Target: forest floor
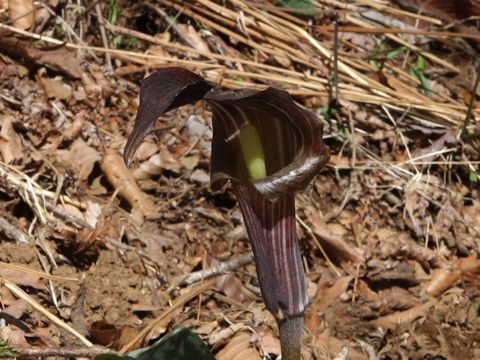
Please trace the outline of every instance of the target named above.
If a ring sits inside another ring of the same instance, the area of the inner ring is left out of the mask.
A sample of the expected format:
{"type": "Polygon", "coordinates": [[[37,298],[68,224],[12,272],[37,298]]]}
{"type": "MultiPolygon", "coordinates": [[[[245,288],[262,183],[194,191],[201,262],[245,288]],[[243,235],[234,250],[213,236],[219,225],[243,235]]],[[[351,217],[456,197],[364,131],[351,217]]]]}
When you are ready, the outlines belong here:
{"type": "Polygon", "coordinates": [[[48,1],[29,11],[30,1],[0,1],[0,339],[0,356],[9,357],[7,349],[28,349],[31,354],[58,354],[71,349],[70,357],[89,357],[108,348],[123,353],[149,344],[180,326],[196,332],[219,360],[275,359],[281,353],[275,320],[263,305],[242,217],[230,186],[215,192],[208,187],[211,128],[210,111],[201,104],[182,107],[162,117],[137,152],[130,170],[123,163],[122,152],[134,123],[141,79],[161,66],[184,66],[227,88],[275,86],[289,90],[298,102],[317,112],[324,123],[324,139],[333,154],[328,164],[297,198],[299,240],[308,280],[310,304],[306,314],[303,359],[480,359],[480,235],[479,154],[478,64],[480,11],[471,1],[468,14],[439,0],[420,8],[417,1],[318,1],[316,10],[306,1],[283,1],[280,8],[268,2],[244,0],[146,1],[113,0],[109,2],[48,1]],[[219,263],[229,267],[224,275],[214,271],[219,263]]]}

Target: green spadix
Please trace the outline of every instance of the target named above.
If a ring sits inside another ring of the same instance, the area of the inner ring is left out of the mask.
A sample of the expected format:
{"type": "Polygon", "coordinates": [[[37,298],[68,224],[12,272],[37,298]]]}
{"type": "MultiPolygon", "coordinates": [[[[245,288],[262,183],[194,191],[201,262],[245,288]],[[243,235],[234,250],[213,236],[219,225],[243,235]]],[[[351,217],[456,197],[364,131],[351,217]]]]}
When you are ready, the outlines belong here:
{"type": "Polygon", "coordinates": [[[266,177],[266,169],[264,152],[262,143],[258,132],[254,126],[248,123],[240,129],[240,140],[242,152],[250,177],[254,180],[260,179],[266,177]]]}

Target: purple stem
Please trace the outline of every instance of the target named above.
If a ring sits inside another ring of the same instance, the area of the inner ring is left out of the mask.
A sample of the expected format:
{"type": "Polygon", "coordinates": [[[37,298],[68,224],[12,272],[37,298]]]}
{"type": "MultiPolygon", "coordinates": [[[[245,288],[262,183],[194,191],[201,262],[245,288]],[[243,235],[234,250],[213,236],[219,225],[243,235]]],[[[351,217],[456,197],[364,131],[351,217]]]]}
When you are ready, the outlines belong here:
{"type": "Polygon", "coordinates": [[[303,323],[303,315],[308,301],[306,291],[304,272],[297,240],[295,214],[295,194],[288,195],[274,202],[270,201],[255,189],[236,184],[234,188],[244,219],[246,227],[252,246],[262,295],[267,308],[275,317],[279,325],[280,337],[282,345],[282,360],[295,360],[300,359],[300,355],[303,323]]]}

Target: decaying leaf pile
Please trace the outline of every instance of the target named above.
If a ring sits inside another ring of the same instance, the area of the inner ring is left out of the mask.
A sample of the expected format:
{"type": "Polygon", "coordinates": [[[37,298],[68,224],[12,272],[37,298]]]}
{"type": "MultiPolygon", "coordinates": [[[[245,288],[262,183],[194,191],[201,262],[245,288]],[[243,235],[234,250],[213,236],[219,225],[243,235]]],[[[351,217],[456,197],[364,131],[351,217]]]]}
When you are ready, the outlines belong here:
{"type": "Polygon", "coordinates": [[[175,110],[163,117],[135,155],[132,170],[125,167],[121,156],[138,106],[138,89],[142,78],[160,66],[184,66],[227,88],[276,86],[288,90],[301,103],[324,117],[325,140],[334,155],[311,187],[298,196],[298,227],[311,304],[306,316],[303,359],[480,359],[480,227],[478,111],[477,105],[480,39],[477,22],[480,8],[475,1],[431,1],[425,6],[415,0],[303,1],[214,0],[137,2],[122,0],[107,2],[0,0],[0,231],[0,339],[0,356],[12,356],[11,348],[24,353],[92,356],[108,349],[122,353],[145,345],[182,325],[200,335],[218,359],[257,359],[278,356],[280,351],[274,318],[264,309],[240,213],[230,189],[214,192],[209,189],[208,161],[212,134],[209,110],[200,104],[175,110]]]}

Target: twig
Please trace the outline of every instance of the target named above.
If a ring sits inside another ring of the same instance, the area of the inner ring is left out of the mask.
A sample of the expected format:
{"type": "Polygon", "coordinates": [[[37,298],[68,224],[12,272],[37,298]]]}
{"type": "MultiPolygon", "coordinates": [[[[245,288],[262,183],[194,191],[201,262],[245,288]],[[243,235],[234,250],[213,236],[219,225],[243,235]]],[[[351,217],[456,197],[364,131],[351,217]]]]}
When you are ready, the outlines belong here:
{"type": "Polygon", "coordinates": [[[464,122],[458,137],[461,138],[464,134],[470,122],[472,115],[473,106],[475,102],[476,96],[476,92],[480,82],[480,66],[478,67],[477,68],[477,74],[475,82],[473,87],[472,90],[470,102],[469,102],[467,111],[464,122]]]}
{"type": "MultiPolygon", "coordinates": [[[[101,8],[101,4],[100,2],[96,4],[95,5],[95,9],[99,26],[102,43],[105,49],[108,49],[108,41],[105,28],[105,21],[103,17],[101,8]]],[[[107,71],[111,73],[113,70],[110,53],[109,52],[105,52],[105,56],[107,67],[107,71]]]]}
{"type": "Polygon", "coordinates": [[[339,278],[341,274],[338,269],[334,264],[319,241],[318,240],[315,234],[311,228],[297,215],[296,218],[297,222],[306,230],[309,232],[313,239],[317,247],[322,254],[328,264],[336,274],[339,278]]]}
{"type": "Polygon", "coordinates": [[[81,341],[85,345],[89,347],[94,346],[91,342],[78,332],[59,318],[51,313],[30,296],[26,293],[19,287],[15,284],[5,279],[0,278],[0,284],[3,285],[10,290],[13,294],[29,303],[34,309],[40,312],[44,315],[50,320],[58,326],[64,329],[73,335],[81,341]]]}
{"type": "MultiPolygon", "coordinates": [[[[55,215],[61,219],[71,224],[80,229],[82,228],[86,228],[92,231],[96,229],[82,219],[75,216],[54,205],[49,202],[45,202],[45,207],[55,215]]],[[[114,246],[122,250],[127,251],[131,251],[136,253],[147,260],[159,265],[162,263],[160,262],[142,250],[132,246],[120,242],[107,236],[100,236],[101,240],[114,246]]]]}
{"type": "MultiPolygon", "coordinates": [[[[39,196],[42,198],[55,199],[55,193],[51,191],[44,189],[30,177],[12,166],[2,162],[0,162],[0,177],[4,178],[8,183],[16,187],[17,189],[25,191],[30,193],[31,197],[39,196]]],[[[84,203],[75,200],[65,195],[61,195],[59,198],[60,201],[76,206],[80,209],[84,209],[86,208],[84,203]]],[[[0,28],[3,26],[0,22],[0,28]]]]}
{"type": "Polygon", "coordinates": [[[70,277],[57,276],[53,275],[40,271],[36,270],[20,265],[2,262],[0,262],[0,268],[2,268],[20,272],[31,274],[35,275],[39,277],[51,280],[63,282],[75,282],[80,281],[76,278],[70,277]]]}
{"type": "MultiPolygon", "coordinates": [[[[39,3],[41,7],[45,9],[51,16],[54,16],[56,20],[58,20],[61,25],[66,31],[69,34],[75,38],[75,39],[79,44],[86,45],[86,44],[83,40],[72,28],[63,18],[55,13],[49,6],[45,4],[39,3]]],[[[95,53],[91,50],[87,50],[90,56],[92,56],[95,60],[99,60],[95,53]]]]}
{"type": "MultiPolygon", "coordinates": [[[[80,229],[82,228],[86,228],[92,231],[96,229],[82,219],[75,216],[54,205],[49,202],[45,202],[45,207],[50,211],[56,216],[80,229]]],[[[114,246],[122,250],[127,251],[131,251],[136,253],[143,258],[156,264],[161,266],[161,262],[160,262],[142,250],[137,248],[120,242],[107,236],[100,236],[101,240],[114,246]]]]}
{"type": "Polygon", "coordinates": [[[249,252],[233,259],[223,262],[218,263],[218,264],[205,269],[176,277],[171,281],[171,285],[167,291],[170,292],[176,287],[180,285],[187,284],[189,285],[202,280],[234,270],[246,264],[247,264],[253,260],[253,253],[249,252]]]}
{"type": "Polygon", "coordinates": [[[28,234],[24,232],[20,229],[9,223],[5,218],[0,216],[0,231],[2,232],[9,238],[16,241],[18,243],[28,243],[32,241],[32,239],[28,234]]]}
{"type": "MultiPolygon", "coordinates": [[[[110,354],[114,354],[111,349],[98,346],[94,346],[86,348],[67,348],[63,347],[59,348],[17,348],[13,350],[18,354],[14,358],[34,357],[38,357],[42,358],[55,356],[69,358],[83,358],[85,357],[92,358],[98,355],[107,353],[110,354]]],[[[10,354],[1,354],[0,358],[10,358],[13,356],[10,354]]]]}
{"type": "Polygon", "coordinates": [[[241,323],[235,323],[230,325],[230,326],[226,328],[216,332],[216,333],[209,335],[208,342],[211,345],[217,344],[218,342],[229,339],[241,330],[248,329],[248,328],[245,324],[241,323]]]}

